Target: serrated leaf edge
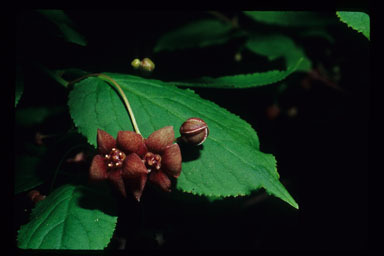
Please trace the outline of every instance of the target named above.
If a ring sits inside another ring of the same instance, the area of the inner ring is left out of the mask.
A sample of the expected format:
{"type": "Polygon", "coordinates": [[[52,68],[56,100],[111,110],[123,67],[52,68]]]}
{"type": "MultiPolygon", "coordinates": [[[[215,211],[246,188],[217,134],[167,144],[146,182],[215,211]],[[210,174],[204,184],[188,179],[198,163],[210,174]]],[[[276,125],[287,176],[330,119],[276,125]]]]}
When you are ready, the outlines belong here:
{"type": "Polygon", "coordinates": [[[191,82],[181,81],[172,81],[168,82],[170,85],[181,86],[202,87],[207,88],[215,88],[238,89],[244,89],[263,86],[276,83],[281,81],[285,79],[295,71],[304,60],[302,56],[294,66],[289,67],[287,70],[270,70],[265,72],[261,72],[242,74],[224,76],[215,78],[206,76],[191,82]],[[264,75],[266,76],[273,73],[275,74],[281,76],[271,82],[266,83],[262,83],[255,85],[251,82],[247,85],[237,86],[232,82],[223,82],[219,80],[242,78],[243,76],[246,80],[248,76],[249,77],[256,75],[264,75]],[[211,84],[213,86],[206,86],[211,84]],[[216,79],[216,85],[214,84],[216,79]]]}
{"type": "MultiPolygon", "coordinates": [[[[196,195],[203,196],[211,196],[228,197],[233,196],[235,197],[248,195],[246,194],[240,193],[236,195],[221,195],[207,194],[197,193],[193,191],[189,191],[184,189],[178,189],[178,190],[196,195]]],[[[121,74],[118,74],[119,78],[113,78],[117,81],[122,79],[121,84],[125,90],[129,90],[129,85],[125,84],[130,82],[126,78],[136,79],[136,77],[128,75],[128,77],[121,77],[121,74]]],[[[233,115],[242,120],[247,127],[257,134],[255,130],[251,126],[249,123],[242,119],[238,116],[230,112],[224,108],[220,107],[222,110],[228,114],[233,115]]],[[[165,83],[159,80],[152,80],[154,81],[144,79],[149,85],[159,87],[164,85],[157,83],[165,83]]],[[[297,208],[297,204],[287,191],[288,195],[287,200],[280,198],[282,199],[296,208],[297,208]]],[[[190,94],[197,99],[203,99],[191,89],[188,89],[184,91],[190,94]]],[[[264,186],[257,186],[259,187],[252,188],[249,192],[260,189],[260,187],[266,188],[264,186]]],[[[275,166],[274,176],[275,174],[278,181],[279,175],[275,166]]],[[[209,104],[218,105],[208,100],[204,100],[209,104]]],[[[299,65],[303,59],[302,57],[295,66],[299,65]]],[[[114,77],[114,73],[108,73],[109,76],[114,77]]],[[[270,176],[273,173],[267,171],[270,176]]],[[[173,92],[182,93],[177,91],[173,90],[173,92]]],[[[281,188],[274,186],[279,190],[281,188]]],[[[130,92],[136,94],[138,92],[130,92]]],[[[74,122],[77,127],[79,125],[74,122]]],[[[164,88],[170,88],[166,86],[164,88]]]]}
{"type": "MultiPolygon", "coordinates": [[[[195,98],[196,100],[200,100],[204,102],[207,106],[207,107],[211,106],[218,107],[223,114],[228,115],[232,115],[239,119],[243,122],[242,126],[248,130],[249,132],[253,132],[258,139],[258,137],[257,133],[247,121],[243,119],[239,116],[227,110],[226,108],[222,107],[215,103],[209,100],[201,98],[198,94],[194,92],[194,90],[188,88],[183,90],[184,93],[189,94],[189,99],[195,98]]],[[[160,80],[149,80],[151,81],[146,81],[149,85],[158,87],[161,86],[165,89],[170,89],[174,93],[178,94],[182,94],[182,92],[178,90],[180,89],[175,90],[171,87],[165,85],[163,84],[165,83],[160,80]],[[162,85],[157,84],[162,82],[162,85]]],[[[257,142],[253,140],[252,140],[250,145],[254,146],[255,148],[259,149],[259,139],[257,142]]],[[[126,83],[128,83],[125,81],[121,81],[121,85],[122,85],[124,89],[129,90],[129,87],[126,83]],[[128,88],[124,88],[126,85],[128,88]]],[[[130,91],[132,93],[141,97],[146,98],[145,95],[136,92],[130,91]]],[[[212,122],[214,122],[220,126],[219,122],[209,117],[205,117],[212,122]]],[[[112,77],[113,77],[113,73],[107,73],[112,77]]],[[[176,101],[179,105],[184,103],[176,101]]],[[[229,127],[230,128],[234,130],[236,130],[235,128],[229,127]]],[[[201,116],[202,119],[206,118],[203,116],[201,116]]],[[[149,98],[147,98],[147,100],[152,100],[149,98]]],[[[114,79],[117,81],[120,79],[114,79]]],[[[187,95],[183,95],[181,96],[185,96],[187,95]]]]}
{"type": "MultiPolygon", "coordinates": [[[[21,230],[27,226],[35,217],[35,215],[41,211],[43,211],[38,207],[42,204],[39,201],[32,210],[30,217],[29,222],[21,226],[17,232],[17,236],[16,239],[18,243],[17,244],[20,249],[30,249],[28,248],[21,248],[20,245],[19,237],[21,230]]],[[[56,205],[52,209],[48,216],[56,209],[56,207],[62,203],[66,200],[69,199],[68,206],[73,199],[73,196],[77,188],[79,187],[75,186],[73,188],[68,184],[67,184],[57,189],[62,189],[61,193],[60,194],[64,193],[67,189],[73,189],[70,196],[68,196],[63,199],[59,201],[59,203],[55,202],[56,205]]],[[[27,243],[26,244],[28,245],[34,234],[42,224],[42,222],[32,233],[29,238],[27,243]]],[[[113,230],[111,237],[110,235],[109,240],[103,248],[104,249],[108,246],[112,238],[114,232],[113,230]]],[[[116,220],[113,224],[113,229],[115,231],[118,219],[117,217],[116,220]]],[[[62,224],[66,221],[66,219],[62,222],[58,223],[55,227],[62,224]]],[[[42,245],[40,244],[37,249],[42,245]]],[[[41,242],[41,244],[44,240],[44,238],[41,242]]]]}
{"type": "MultiPolygon", "coordinates": [[[[363,31],[359,30],[361,29],[355,28],[355,27],[351,25],[340,16],[340,12],[338,11],[337,10],[336,14],[340,21],[347,25],[347,27],[348,27],[362,34],[369,40],[370,40],[370,35],[369,37],[364,34],[363,31]]],[[[368,13],[367,15],[369,16],[368,13]]]]}

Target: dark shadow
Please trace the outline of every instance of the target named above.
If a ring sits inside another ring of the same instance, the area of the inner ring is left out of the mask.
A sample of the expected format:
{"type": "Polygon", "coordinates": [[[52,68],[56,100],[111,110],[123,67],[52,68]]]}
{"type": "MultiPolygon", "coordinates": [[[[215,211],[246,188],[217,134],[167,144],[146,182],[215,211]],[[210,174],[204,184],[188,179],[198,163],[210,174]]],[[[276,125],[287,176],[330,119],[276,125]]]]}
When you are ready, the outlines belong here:
{"type": "Polygon", "coordinates": [[[102,182],[97,184],[89,183],[85,186],[80,186],[79,188],[81,195],[78,201],[79,206],[85,209],[93,210],[97,209],[111,216],[117,216],[118,212],[117,208],[117,200],[114,200],[114,195],[111,194],[111,190],[108,186],[110,185],[106,182],[102,182]]]}
{"type": "Polygon", "coordinates": [[[201,152],[200,152],[203,148],[204,146],[202,145],[198,146],[194,146],[187,144],[180,140],[178,142],[181,152],[182,156],[182,162],[187,162],[197,160],[200,156],[201,152]]]}

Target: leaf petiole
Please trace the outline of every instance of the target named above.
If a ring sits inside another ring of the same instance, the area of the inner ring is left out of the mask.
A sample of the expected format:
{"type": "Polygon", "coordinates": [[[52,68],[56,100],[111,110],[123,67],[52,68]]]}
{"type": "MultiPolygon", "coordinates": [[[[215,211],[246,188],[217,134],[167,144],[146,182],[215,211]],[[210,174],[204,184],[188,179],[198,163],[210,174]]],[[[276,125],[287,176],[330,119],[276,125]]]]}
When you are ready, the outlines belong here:
{"type": "Polygon", "coordinates": [[[125,94],[119,85],[114,79],[107,75],[103,74],[98,74],[97,77],[105,81],[110,82],[117,88],[119,92],[123,99],[125,105],[129,113],[135,132],[141,135],[132,109],[128,100],[125,94]]]}
{"type": "Polygon", "coordinates": [[[127,109],[134,128],[135,132],[141,135],[140,131],[135,118],[133,111],[127,98],[125,94],[118,83],[112,78],[110,76],[100,73],[96,73],[92,74],[89,74],[79,78],[69,83],[72,84],[89,77],[97,77],[105,81],[114,85],[118,91],[122,98],[125,105],[127,109]]]}

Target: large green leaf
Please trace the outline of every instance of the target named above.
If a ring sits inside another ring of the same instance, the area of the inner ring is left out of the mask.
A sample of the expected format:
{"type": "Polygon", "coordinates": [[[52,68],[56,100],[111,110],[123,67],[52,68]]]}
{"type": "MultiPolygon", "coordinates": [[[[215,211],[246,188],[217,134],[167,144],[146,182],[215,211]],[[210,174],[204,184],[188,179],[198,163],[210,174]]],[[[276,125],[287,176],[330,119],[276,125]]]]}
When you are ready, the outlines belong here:
{"type": "Polygon", "coordinates": [[[158,40],[153,51],[157,52],[165,50],[172,50],[189,48],[196,47],[204,47],[224,43],[229,40],[230,36],[230,32],[232,28],[231,25],[219,21],[214,19],[206,19],[193,22],[176,29],[165,34],[158,40]]]}
{"type": "Polygon", "coordinates": [[[369,15],[363,12],[358,12],[340,11],[336,12],[336,13],[340,20],[348,25],[348,26],[361,33],[370,40],[370,19],[369,15]]]}
{"type": "Polygon", "coordinates": [[[263,72],[247,74],[230,75],[226,76],[216,77],[209,77],[207,76],[196,79],[189,81],[174,81],[168,83],[179,86],[203,87],[210,88],[248,88],[261,86],[275,83],[280,81],[284,79],[294,72],[300,67],[304,69],[308,68],[306,64],[302,65],[303,61],[307,63],[305,58],[303,57],[295,61],[297,63],[290,63],[292,66],[288,66],[286,70],[274,70],[263,72]]]}
{"type": "Polygon", "coordinates": [[[255,35],[250,39],[246,43],[245,47],[254,53],[266,56],[272,61],[280,57],[284,57],[287,67],[294,67],[299,60],[303,57],[303,60],[296,70],[299,71],[309,71],[311,67],[311,62],[306,56],[303,50],[295,44],[293,40],[287,36],[280,34],[274,34],[270,35],[255,35]]]}
{"type": "Polygon", "coordinates": [[[76,31],[74,27],[74,23],[71,20],[65,13],[64,11],[60,10],[38,10],[38,12],[44,16],[56,25],[60,31],[61,32],[61,36],[68,41],[82,46],[86,46],[88,44],[87,43],[83,35],[76,31]]]}
{"type": "MultiPolygon", "coordinates": [[[[206,121],[210,130],[210,134],[200,151],[183,151],[183,170],[177,182],[177,189],[199,195],[224,197],[229,196],[248,195],[251,191],[261,188],[287,202],[297,208],[297,204],[280,182],[276,167],[276,162],[273,155],[262,153],[259,149],[259,141],[256,133],[249,124],[237,116],[209,101],[202,99],[191,90],[182,90],[157,80],[151,80],[129,75],[115,74],[108,74],[119,83],[132,105],[142,135],[146,137],[159,128],[170,125],[175,127],[176,136],[179,136],[178,130],[181,124],[189,117],[200,117],[206,121]]],[[[115,137],[119,130],[133,130],[126,110],[115,90],[110,87],[107,83],[97,78],[88,78],[74,85],[74,89],[70,92],[68,105],[75,124],[81,133],[86,136],[90,144],[96,146],[96,138],[97,128],[103,129],[115,137]]]]}
{"type": "Polygon", "coordinates": [[[108,244],[113,234],[117,220],[115,212],[115,202],[104,186],[100,187],[89,187],[69,184],[58,188],[44,200],[38,203],[31,213],[31,220],[26,224],[21,227],[18,233],[18,247],[24,249],[84,249],[88,250],[105,248],[108,244]]]}
{"type": "Polygon", "coordinates": [[[244,14],[256,21],[259,22],[271,25],[274,25],[286,27],[307,27],[322,26],[331,24],[335,21],[328,15],[329,13],[316,12],[302,11],[244,11],[244,14]]]}

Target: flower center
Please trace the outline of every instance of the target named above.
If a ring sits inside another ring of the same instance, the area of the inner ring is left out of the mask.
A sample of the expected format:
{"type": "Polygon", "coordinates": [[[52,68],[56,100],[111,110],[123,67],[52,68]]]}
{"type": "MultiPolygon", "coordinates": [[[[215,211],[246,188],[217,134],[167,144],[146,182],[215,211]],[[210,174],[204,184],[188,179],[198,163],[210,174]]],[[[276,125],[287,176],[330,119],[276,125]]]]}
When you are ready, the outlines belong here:
{"type": "Polygon", "coordinates": [[[161,167],[161,156],[157,154],[153,154],[152,152],[147,152],[145,156],[144,157],[144,162],[149,171],[154,170],[159,170],[161,167]]]}
{"type": "Polygon", "coordinates": [[[104,158],[107,164],[108,168],[112,169],[114,168],[118,168],[122,167],[123,162],[126,157],[125,153],[113,147],[110,153],[105,155],[104,158]]]}

